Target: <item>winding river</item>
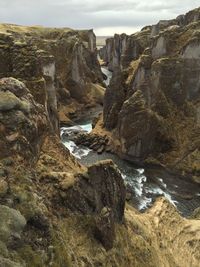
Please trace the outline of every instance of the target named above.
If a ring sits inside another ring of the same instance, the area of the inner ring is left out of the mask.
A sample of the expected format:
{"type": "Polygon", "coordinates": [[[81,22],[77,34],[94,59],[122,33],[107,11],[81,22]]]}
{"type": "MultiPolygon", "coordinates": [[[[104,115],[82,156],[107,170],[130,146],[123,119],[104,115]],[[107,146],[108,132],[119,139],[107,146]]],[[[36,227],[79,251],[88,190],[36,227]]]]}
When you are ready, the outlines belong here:
{"type": "MultiPolygon", "coordinates": [[[[92,115],[81,120],[74,126],[61,128],[61,137],[64,144],[79,161],[86,166],[93,164],[101,160],[110,159],[118,166],[127,187],[128,194],[134,207],[141,211],[143,211],[150,207],[158,196],[165,196],[180,212],[184,216],[189,216],[195,208],[200,207],[200,185],[194,183],[189,179],[184,179],[181,177],[168,173],[162,169],[156,168],[147,168],[145,169],[139,168],[133,164],[121,159],[117,156],[106,152],[100,154],[86,147],[78,146],[71,140],[70,136],[76,132],[85,131],[89,133],[92,129],[92,115]]],[[[112,74],[104,67],[102,70],[107,77],[106,84],[109,84],[112,74]]]]}

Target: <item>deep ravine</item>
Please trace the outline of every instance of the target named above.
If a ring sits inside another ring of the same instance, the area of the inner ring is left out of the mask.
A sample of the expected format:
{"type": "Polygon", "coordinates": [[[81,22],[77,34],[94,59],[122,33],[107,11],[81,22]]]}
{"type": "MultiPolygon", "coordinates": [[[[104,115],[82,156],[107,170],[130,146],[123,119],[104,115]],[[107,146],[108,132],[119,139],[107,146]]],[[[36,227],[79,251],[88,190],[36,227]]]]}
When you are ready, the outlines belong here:
{"type": "Polygon", "coordinates": [[[92,129],[92,125],[90,121],[84,121],[78,125],[70,127],[61,127],[61,135],[63,143],[78,160],[84,165],[88,166],[104,159],[112,159],[116,165],[117,165],[121,172],[128,189],[133,204],[138,210],[143,211],[150,207],[158,196],[164,196],[172,203],[173,203],[184,216],[189,216],[195,208],[199,207],[200,201],[199,186],[188,180],[184,180],[180,177],[170,174],[165,171],[158,169],[146,169],[138,168],[132,164],[121,159],[117,156],[106,152],[99,154],[86,147],[81,146],[77,146],[74,142],[70,140],[70,134],[75,131],[85,131],[90,132],[92,129]]]}
{"type": "MultiPolygon", "coordinates": [[[[127,187],[127,200],[130,200],[132,203],[138,210],[143,211],[150,207],[158,196],[165,196],[181,212],[183,216],[189,216],[195,208],[199,207],[200,203],[200,189],[198,185],[190,181],[189,179],[185,180],[181,177],[170,174],[163,170],[157,168],[153,169],[149,168],[143,169],[121,159],[117,156],[113,154],[105,152],[100,154],[86,147],[78,146],[71,140],[71,136],[82,131],[90,132],[92,129],[92,119],[102,111],[98,109],[96,113],[95,112],[76,122],[75,126],[61,128],[61,137],[64,144],[70,151],[83,165],[88,166],[101,160],[110,159],[117,165],[121,172],[127,187]]],[[[109,84],[112,74],[105,66],[101,69],[107,76],[106,84],[109,84]]]]}

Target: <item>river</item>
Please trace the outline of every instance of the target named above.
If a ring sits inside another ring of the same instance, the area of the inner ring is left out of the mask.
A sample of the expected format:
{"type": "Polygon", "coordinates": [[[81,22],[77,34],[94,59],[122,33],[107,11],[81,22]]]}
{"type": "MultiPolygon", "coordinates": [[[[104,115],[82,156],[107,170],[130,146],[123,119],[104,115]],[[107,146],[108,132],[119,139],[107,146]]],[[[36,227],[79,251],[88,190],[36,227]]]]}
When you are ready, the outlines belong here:
{"type": "Polygon", "coordinates": [[[105,66],[102,66],[101,69],[104,75],[106,75],[107,79],[105,80],[104,81],[107,87],[110,83],[110,81],[112,77],[112,72],[108,70],[109,69],[105,66]]]}
{"type": "MultiPolygon", "coordinates": [[[[195,208],[200,207],[200,186],[189,179],[185,179],[176,175],[171,174],[160,168],[148,168],[142,169],[129,162],[123,160],[113,154],[105,152],[100,154],[86,147],[76,145],[70,138],[75,132],[85,131],[89,133],[92,129],[92,120],[94,116],[89,115],[78,121],[75,126],[61,128],[61,136],[63,143],[78,160],[81,163],[86,166],[93,164],[101,160],[110,159],[117,165],[120,170],[130,196],[131,202],[135,208],[136,208],[140,211],[144,211],[153,204],[153,203],[158,196],[165,196],[180,212],[184,216],[189,216],[195,208]]],[[[107,85],[109,84],[112,74],[104,67],[102,70],[108,77],[107,85]]]]}

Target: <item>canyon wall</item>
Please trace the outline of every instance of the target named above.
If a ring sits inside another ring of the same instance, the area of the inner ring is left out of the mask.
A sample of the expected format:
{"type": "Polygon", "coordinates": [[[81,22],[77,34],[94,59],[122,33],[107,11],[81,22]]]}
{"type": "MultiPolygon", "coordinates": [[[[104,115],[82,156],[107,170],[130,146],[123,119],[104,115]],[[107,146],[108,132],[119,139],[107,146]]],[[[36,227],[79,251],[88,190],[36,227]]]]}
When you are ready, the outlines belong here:
{"type": "Polygon", "coordinates": [[[139,57],[147,46],[148,46],[149,42],[150,31],[151,30],[147,29],[138,35],[137,33],[129,36],[125,34],[115,34],[114,38],[112,38],[106,39],[106,45],[102,48],[100,49],[99,54],[101,58],[107,64],[108,68],[110,71],[114,71],[114,69],[119,67],[124,68],[128,67],[128,66],[132,60],[135,60],[139,58],[139,57]]]}
{"type": "Polygon", "coordinates": [[[76,31],[66,28],[61,29],[37,27],[28,27],[6,24],[0,25],[0,40],[1,44],[0,49],[1,60],[0,67],[0,77],[14,77],[24,82],[31,91],[36,101],[45,105],[52,124],[52,129],[59,129],[58,120],[58,116],[62,122],[69,120],[70,113],[75,113],[79,110],[88,106],[92,106],[103,102],[104,89],[101,85],[102,81],[102,75],[96,54],[96,38],[92,30],[84,31],[76,31]]]}
{"type": "MultiPolygon", "coordinates": [[[[106,45],[100,49],[99,54],[101,58],[111,71],[119,67],[123,68],[127,68],[132,60],[137,60],[147,47],[150,47],[152,43],[152,37],[154,37],[164,30],[168,29],[172,29],[178,27],[186,27],[188,24],[198,22],[199,18],[199,13],[198,9],[189,12],[185,15],[179,15],[176,19],[168,20],[163,20],[159,21],[156,25],[146,26],[142,28],[140,32],[135,33],[131,35],[124,34],[115,34],[113,37],[106,39],[106,45]]],[[[157,54],[162,53],[162,50],[165,49],[164,45],[164,41],[161,37],[157,44],[157,48],[155,47],[157,54]]]]}
{"type": "Polygon", "coordinates": [[[199,110],[200,108],[200,81],[199,77],[200,69],[200,37],[199,33],[200,25],[200,9],[196,9],[171,21],[161,21],[157,24],[152,26],[147,26],[137,33],[129,36],[121,35],[107,40],[106,46],[102,50],[102,57],[107,64],[114,70],[110,87],[106,90],[104,103],[103,126],[112,133],[112,138],[113,142],[119,144],[114,148],[122,157],[140,163],[151,163],[167,165],[172,169],[178,169],[192,174],[194,179],[199,181],[200,171],[200,138],[199,110]],[[130,39],[132,42],[131,48],[137,51],[135,54],[130,51],[130,39]],[[116,43],[121,44],[120,49],[116,48],[116,43]],[[137,50],[138,43],[142,43],[141,48],[137,50]],[[128,64],[123,63],[124,58],[128,59],[128,64]],[[117,56],[118,62],[114,63],[117,56]]]}
{"type": "MultiPolygon", "coordinates": [[[[121,224],[124,216],[125,198],[125,186],[120,173],[111,161],[104,161],[86,168],[80,165],[64,146],[56,133],[56,129],[52,131],[49,115],[44,105],[35,101],[30,91],[25,84],[14,78],[1,78],[0,84],[0,184],[0,266],[66,266],[70,254],[68,250],[63,250],[61,238],[65,231],[61,226],[65,219],[81,218],[91,226],[93,238],[108,250],[112,248],[115,238],[115,224],[121,224]]],[[[68,238],[74,235],[70,232],[68,238]]]]}

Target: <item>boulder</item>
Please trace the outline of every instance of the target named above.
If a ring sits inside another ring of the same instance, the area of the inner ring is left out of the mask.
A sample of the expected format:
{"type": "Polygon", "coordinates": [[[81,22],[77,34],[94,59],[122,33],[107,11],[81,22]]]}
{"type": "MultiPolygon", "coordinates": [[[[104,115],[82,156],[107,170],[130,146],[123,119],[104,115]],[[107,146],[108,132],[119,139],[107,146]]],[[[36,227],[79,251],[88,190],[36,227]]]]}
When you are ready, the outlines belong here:
{"type": "Polygon", "coordinates": [[[116,167],[111,160],[106,160],[90,166],[86,172],[77,176],[73,186],[71,186],[65,190],[66,193],[63,198],[64,203],[70,210],[84,214],[100,214],[102,209],[105,207],[109,208],[114,217],[114,222],[122,222],[124,212],[125,200],[125,186],[123,180],[119,171],[116,167]]]}
{"type": "Polygon", "coordinates": [[[16,210],[3,205],[0,205],[0,219],[1,217],[0,224],[0,238],[1,242],[3,242],[7,245],[12,246],[12,242],[16,241],[16,239],[20,239],[21,232],[22,232],[26,224],[26,220],[25,219],[21,214],[20,212],[16,210]]]}
{"type": "Polygon", "coordinates": [[[0,121],[1,129],[0,134],[1,138],[0,145],[0,158],[6,157],[10,156],[14,154],[18,154],[25,159],[29,161],[33,161],[38,157],[42,140],[48,131],[48,122],[44,107],[41,105],[35,102],[30,92],[23,83],[13,78],[4,78],[0,80],[0,121]]]}

